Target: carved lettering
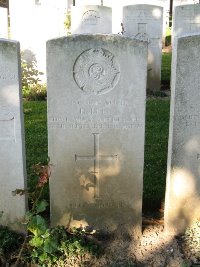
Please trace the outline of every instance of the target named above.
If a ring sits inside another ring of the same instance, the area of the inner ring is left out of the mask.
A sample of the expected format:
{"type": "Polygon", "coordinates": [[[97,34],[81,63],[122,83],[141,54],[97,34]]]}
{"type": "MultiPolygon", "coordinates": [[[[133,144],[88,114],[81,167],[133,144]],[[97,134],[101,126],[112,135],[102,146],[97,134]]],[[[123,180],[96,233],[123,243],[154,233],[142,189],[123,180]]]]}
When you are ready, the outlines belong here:
{"type": "Polygon", "coordinates": [[[106,106],[124,106],[126,107],[131,106],[128,101],[124,100],[115,100],[107,99],[104,101],[89,101],[75,100],[71,101],[71,105],[75,105],[80,106],[78,105],[85,106],[101,106],[99,107],[106,106]]]}
{"type": "Polygon", "coordinates": [[[119,124],[111,123],[105,123],[107,124],[99,123],[93,123],[89,124],[79,123],[59,124],[54,124],[50,123],[49,126],[50,129],[64,129],[62,130],[69,129],[106,129],[114,129],[125,130],[137,128],[142,128],[144,124],[137,122],[134,123],[119,124]]]}
{"type": "Polygon", "coordinates": [[[84,208],[88,206],[92,206],[91,205],[95,207],[96,208],[115,208],[113,207],[118,208],[122,208],[126,206],[125,202],[123,201],[112,202],[110,201],[99,201],[91,204],[83,202],[72,202],[68,204],[68,207],[72,209],[84,208]]]}
{"type": "Polygon", "coordinates": [[[194,126],[192,127],[199,126],[200,124],[200,114],[185,114],[187,115],[182,115],[179,117],[184,125],[187,127],[189,127],[194,126]]]}

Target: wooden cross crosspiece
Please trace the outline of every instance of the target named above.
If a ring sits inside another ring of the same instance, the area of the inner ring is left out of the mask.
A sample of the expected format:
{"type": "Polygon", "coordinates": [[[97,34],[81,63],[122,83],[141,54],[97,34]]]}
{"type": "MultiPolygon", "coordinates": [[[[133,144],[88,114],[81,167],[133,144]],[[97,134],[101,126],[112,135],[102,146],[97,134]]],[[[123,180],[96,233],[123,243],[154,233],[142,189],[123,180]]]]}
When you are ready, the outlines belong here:
{"type": "Polygon", "coordinates": [[[99,155],[99,133],[93,133],[94,139],[94,155],[83,156],[75,155],[75,161],[81,161],[79,160],[89,161],[93,161],[94,163],[93,173],[92,173],[94,176],[94,198],[96,199],[100,199],[100,174],[99,167],[100,161],[109,161],[118,160],[118,155],[99,155]]]}

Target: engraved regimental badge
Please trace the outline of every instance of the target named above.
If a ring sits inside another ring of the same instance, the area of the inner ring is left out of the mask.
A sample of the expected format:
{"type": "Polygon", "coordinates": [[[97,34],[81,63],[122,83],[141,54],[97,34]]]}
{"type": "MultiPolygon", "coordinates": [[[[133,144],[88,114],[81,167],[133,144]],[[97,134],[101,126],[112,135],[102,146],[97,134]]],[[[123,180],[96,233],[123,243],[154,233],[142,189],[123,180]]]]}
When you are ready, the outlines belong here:
{"type": "Polygon", "coordinates": [[[117,84],[119,80],[120,74],[120,68],[117,60],[112,53],[105,49],[101,48],[91,49],[85,51],[79,56],[75,62],[73,70],[74,79],[76,83],[81,90],[86,93],[97,95],[104,94],[112,90],[117,84]]]}

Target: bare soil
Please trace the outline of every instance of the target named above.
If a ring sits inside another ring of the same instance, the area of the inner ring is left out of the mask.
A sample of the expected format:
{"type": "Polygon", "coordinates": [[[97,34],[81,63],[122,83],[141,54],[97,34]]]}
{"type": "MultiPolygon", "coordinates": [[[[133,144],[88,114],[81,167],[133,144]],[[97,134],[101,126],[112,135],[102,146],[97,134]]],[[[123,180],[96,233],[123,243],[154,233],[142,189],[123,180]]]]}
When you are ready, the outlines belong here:
{"type": "Polygon", "coordinates": [[[200,247],[195,245],[194,240],[198,234],[198,241],[200,245],[200,220],[198,223],[198,227],[196,227],[196,231],[192,230],[190,235],[184,235],[175,237],[168,235],[164,232],[163,219],[155,219],[143,218],[143,231],[142,236],[137,238],[128,236],[121,235],[121,233],[112,240],[104,241],[105,250],[102,256],[98,258],[92,258],[88,255],[85,255],[81,260],[82,264],[78,259],[71,259],[66,263],[65,267],[81,267],[79,266],[96,267],[196,267],[200,266],[200,247]],[[192,249],[192,245],[194,245],[194,249],[192,249]]]}

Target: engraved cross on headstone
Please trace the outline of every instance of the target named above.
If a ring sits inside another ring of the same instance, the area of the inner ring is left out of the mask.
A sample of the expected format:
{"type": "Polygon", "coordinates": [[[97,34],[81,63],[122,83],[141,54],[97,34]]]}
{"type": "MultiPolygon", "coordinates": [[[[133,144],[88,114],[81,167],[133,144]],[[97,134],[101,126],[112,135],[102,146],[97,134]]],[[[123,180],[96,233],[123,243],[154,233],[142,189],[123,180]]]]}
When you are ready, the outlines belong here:
{"type": "Polygon", "coordinates": [[[75,161],[84,160],[89,161],[93,161],[94,163],[93,171],[94,179],[94,197],[95,199],[99,199],[100,197],[100,174],[99,167],[100,161],[109,161],[118,160],[118,155],[99,155],[99,133],[93,133],[94,139],[94,155],[90,155],[86,156],[75,155],[75,161]]]}

